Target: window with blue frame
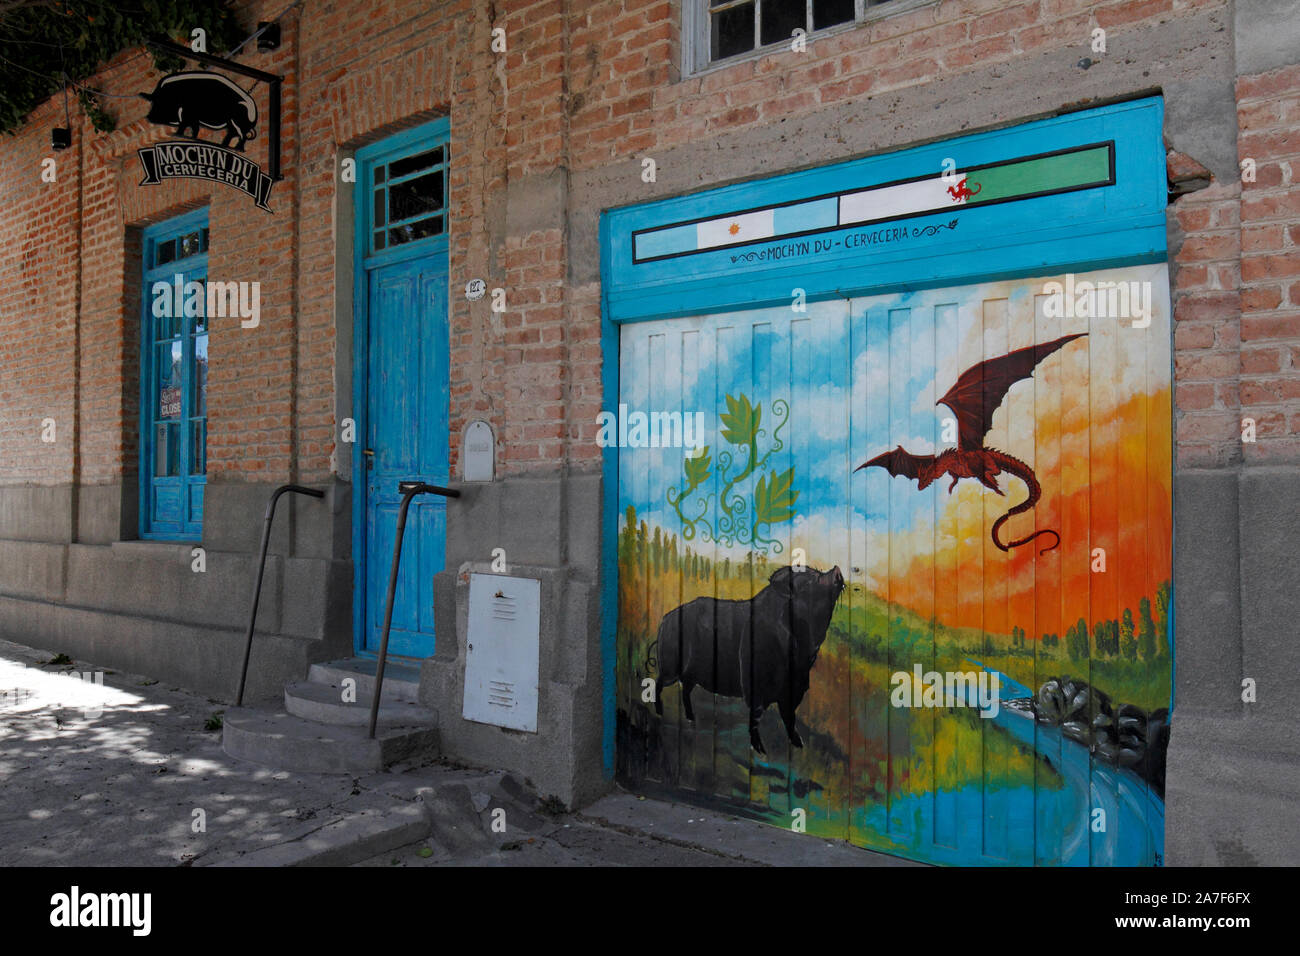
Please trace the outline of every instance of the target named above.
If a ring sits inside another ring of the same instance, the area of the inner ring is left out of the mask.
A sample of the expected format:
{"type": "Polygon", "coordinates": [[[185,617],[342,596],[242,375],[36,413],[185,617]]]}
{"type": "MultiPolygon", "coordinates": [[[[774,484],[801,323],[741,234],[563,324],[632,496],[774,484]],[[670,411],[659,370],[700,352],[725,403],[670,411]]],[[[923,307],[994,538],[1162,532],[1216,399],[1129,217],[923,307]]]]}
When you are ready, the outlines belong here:
{"type": "Polygon", "coordinates": [[[370,186],[373,191],[370,252],[376,253],[418,240],[439,236],[445,233],[448,154],[449,144],[442,144],[414,155],[375,163],[371,168],[370,186]]]}
{"type": "Polygon", "coordinates": [[[201,537],[204,487],[206,482],[206,437],[209,328],[205,310],[209,233],[206,208],[148,227],[143,233],[143,272],[141,322],[141,389],[140,536],[155,539],[196,539],[201,537]]]}

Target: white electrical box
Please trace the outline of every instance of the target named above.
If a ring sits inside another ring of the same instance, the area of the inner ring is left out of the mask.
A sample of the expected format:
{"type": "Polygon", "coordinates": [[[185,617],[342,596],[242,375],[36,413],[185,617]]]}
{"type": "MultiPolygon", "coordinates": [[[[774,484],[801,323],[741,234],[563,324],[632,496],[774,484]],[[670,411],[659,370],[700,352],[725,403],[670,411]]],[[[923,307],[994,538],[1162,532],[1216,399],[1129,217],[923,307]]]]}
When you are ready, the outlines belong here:
{"type": "Polygon", "coordinates": [[[536,733],[538,700],[540,609],[540,582],[535,579],[476,573],[470,575],[466,666],[463,717],[468,720],[536,733]]]}

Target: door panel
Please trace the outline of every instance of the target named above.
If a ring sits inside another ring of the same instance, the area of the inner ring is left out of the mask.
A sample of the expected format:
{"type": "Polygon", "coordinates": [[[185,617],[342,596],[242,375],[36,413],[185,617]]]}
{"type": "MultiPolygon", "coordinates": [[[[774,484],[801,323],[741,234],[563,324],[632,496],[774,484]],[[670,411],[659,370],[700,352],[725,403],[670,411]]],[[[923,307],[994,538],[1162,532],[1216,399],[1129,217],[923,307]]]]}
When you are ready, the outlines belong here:
{"type": "MultiPolygon", "coordinates": [[[[364,651],[379,650],[400,500],[399,482],[412,480],[445,485],[448,478],[447,272],[445,254],[374,268],[369,274],[367,401],[367,449],[373,452],[365,476],[365,578],[364,651]]],[[[390,654],[417,657],[430,656],[434,651],[433,575],[443,568],[445,557],[445,499],[427,494],[413,499],[408,511],[389,645],[390,654]]]]}
{"type": "Polygon", "coordinates": [[[202,532],[202,505],[206,479],[206,391],[208,364],[208,323],[201,289],[207,278],[207,242],[206,213],[201,211],[148,228],[143,245],[145,297],[142,318],[141,387],[141,535],[146,538],[198,539],[202,532]],[[177,298],[177,284],[182,291],[191,283],[199,283],[199,296],[193,300],[187,290],[177,298]]]}
{"type": "Polygon", "coordinates": [[[781,308],[622,325],[619,400],[627,420],[619,453],[618,773],[624,781],[732,804],[786,828],[801,810],[809,832],[931,862],[998,865],[1151,865],[1163,857],[1163,762],[1172,692],[1170,352],[1167,267],[1155,265],[815,303],[804,314],[781,308]],[[1047,283],[1078,290],[1087,280],[1133,283],[1133,315],[1063,303],[1047,283]],[[756,600],[779,569],[802,561],[809,569],[790,578],[814,589],[803,612],[756,600]],[[822,641],[811,659],[787,635],[827,593],[828,624],[799,632],[822,641]],[[703,416],[700,455],[671,438],[672,417],[703,416]],[[736,687],[765,677],[780,690],[757,707],[757,748],[750,743],[751,696],[736,687]],[[1008,364],[981,365],[1048,342],[1055,346],[1005,382],[1008,364]],[[917,460],[859,467],[900,447],[917,460]],[[961,379],[971,384],[956,410],[940,402],[961,379]],[[643,698],[650,678],[663,713],[643,698]],[[794,704],[791,726],[781,717],[781,698],[794,704]],[[1146,302],[1150,326],[1132,326],[1146,302]],[[848,584],[836,598],[833,568],[848,584]]]}

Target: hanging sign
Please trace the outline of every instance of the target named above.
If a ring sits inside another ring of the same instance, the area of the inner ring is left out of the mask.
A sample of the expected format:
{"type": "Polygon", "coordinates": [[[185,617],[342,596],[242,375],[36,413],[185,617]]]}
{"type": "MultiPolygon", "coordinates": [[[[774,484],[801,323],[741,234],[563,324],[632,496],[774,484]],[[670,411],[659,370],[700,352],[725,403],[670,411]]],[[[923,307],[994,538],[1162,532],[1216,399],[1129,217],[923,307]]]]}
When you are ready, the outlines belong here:
{"type": "Polygon", "coordinates": [[[244,155],[245,145],[258,136],[258,108],[250,90],[246,90],[221,73],[202,70],[177,71],[162,78],[152,92],[139,94],[151,104],[146,120],[153,124],[170,128],[177,139],[147,146],[137,150],[145,175],[140,185],[154,185],[170,179],[185,178],[206,180],[231,186],[247,194],[259,208],[270,211],[268,200],[273,183],[279,180],[279,148],[280,77],[159,40],[150,44],[169,53],[209,64],[268,83],[270,89],[268,171],[244,155]],[[203,141],[200,134],[203,129],[225,133],[220,144],[203,141]]]}

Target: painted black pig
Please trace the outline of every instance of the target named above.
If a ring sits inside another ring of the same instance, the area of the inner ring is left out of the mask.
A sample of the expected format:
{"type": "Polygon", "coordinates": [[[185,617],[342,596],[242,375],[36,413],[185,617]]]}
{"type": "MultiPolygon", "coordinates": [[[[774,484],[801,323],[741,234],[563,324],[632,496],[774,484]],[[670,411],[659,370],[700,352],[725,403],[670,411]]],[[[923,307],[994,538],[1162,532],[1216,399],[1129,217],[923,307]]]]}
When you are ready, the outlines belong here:
{"type": "Polygon", "coordinates": [[[680,681],[686,717],[694,721],[691,693],[696,686],[719,695],[744,699],[749,711],[750,743],[759,754],[766,754],[757,726],[768,705],[776,702],[792,746],[803,747],[795,725],[795,713],[809,687],[811,670],[826,634],[835,604],[846,584],[838,566],[824,572],[786,567],[775,570],[767,586],[750,600],[729,600],[700,597],[665,614],[657,635],[659,675],[656,681],[655,708],[662,715],[662,689],[680,681]]]}
{"type": "Polygon", "coordinates": [[[175,73],[162,78],[151,94],[139,94],[152,104],[146,120],[157,125],[173,126],[179,135],[199,139],[199,127],[227,131],[221,146],[227,147],[236,139],[235,149],[242,151],[246,140],[256,136],[257,108],[251,96],[226,77],[215,73],[194,71],[175,73]]]}

